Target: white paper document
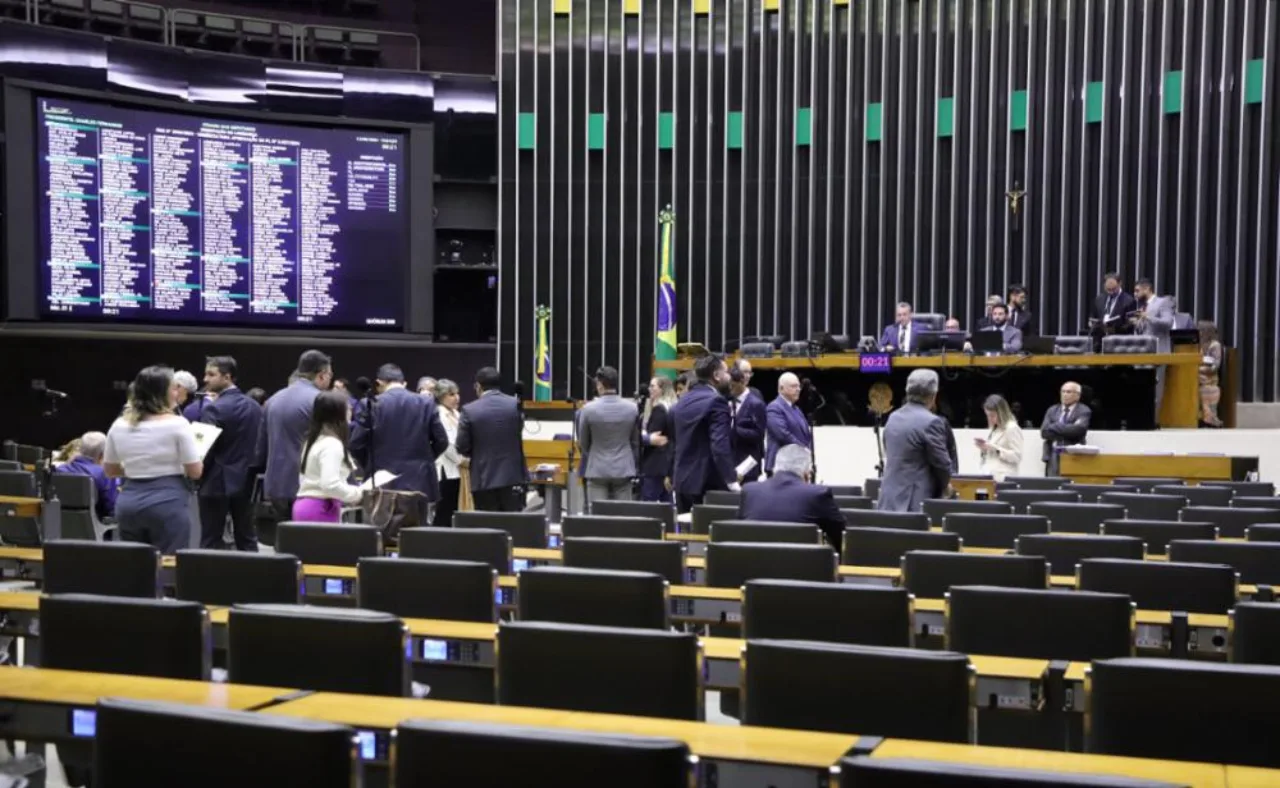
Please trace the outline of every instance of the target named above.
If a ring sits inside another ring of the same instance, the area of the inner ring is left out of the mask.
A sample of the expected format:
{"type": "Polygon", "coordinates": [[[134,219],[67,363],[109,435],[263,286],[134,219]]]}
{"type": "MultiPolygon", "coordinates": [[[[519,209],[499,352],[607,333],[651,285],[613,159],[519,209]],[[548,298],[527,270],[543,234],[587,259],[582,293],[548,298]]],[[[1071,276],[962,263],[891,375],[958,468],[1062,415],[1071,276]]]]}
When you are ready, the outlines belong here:
{"type": "Polygon", "coordinates": [[[368,491],[378,487],[382,487],[399,477],[397,475],[385,470],[377,470],[371,478],[367,479],[360,485],[360,489],[368,491]]]}
{"type": "Polygon", "coordinates": [[[758,465],[758,461],[754,458],[748,455],[741,463],[736,466],[736,472],[739,477],[744,477],[752,471],[758,465]]]}
{"type": "Polygon", "coordinates": [[[199,453],[200,460],[203,461],[209,450],[215,443],[222,430],[215,426],[206,423],[192,422],[190,425],[199,453]]]}

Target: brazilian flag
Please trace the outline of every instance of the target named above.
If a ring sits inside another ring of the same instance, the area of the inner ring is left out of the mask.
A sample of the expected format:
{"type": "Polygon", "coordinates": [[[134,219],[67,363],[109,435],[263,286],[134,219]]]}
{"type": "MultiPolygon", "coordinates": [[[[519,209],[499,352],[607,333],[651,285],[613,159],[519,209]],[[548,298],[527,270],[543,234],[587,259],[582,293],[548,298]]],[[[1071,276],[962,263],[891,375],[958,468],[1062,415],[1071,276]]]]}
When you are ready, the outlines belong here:
{"type": "Polygon", "coordinates": [[[549,308],[541,304],[536,310],[537,325],[536,374],[534,396],[534,401],[552,401],[551,365],[549,339],[549,324],[551,313],[549,308]]]}
{"type": "MultiPolygon", "coordinates": [[[[669,204],[659,215],[660,241],[659,253],[660,259],[659,284],[657,294],[657,316],[656,335],[654,356],[656,360],[675,360],[677,356],[677,312],[675,270],[672,256],[673,246],[674,214],[669,204]]],[[[673,379],[678,375],[675,369],[661,369],[657,373],[673,379]]]]}

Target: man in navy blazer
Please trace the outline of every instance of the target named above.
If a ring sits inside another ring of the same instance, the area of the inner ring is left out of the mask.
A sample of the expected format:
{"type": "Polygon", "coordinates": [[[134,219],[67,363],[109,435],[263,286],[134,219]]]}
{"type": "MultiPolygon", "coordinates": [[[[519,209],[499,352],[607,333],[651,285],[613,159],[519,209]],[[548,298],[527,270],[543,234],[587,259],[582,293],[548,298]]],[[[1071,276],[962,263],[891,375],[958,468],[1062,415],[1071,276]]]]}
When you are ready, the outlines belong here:
{"type": "Polygon", "coordinates": [[[845,521],[829,487],[807,483],[812,471],[811,451],[797,443],[781,447],[776,456],[773,476],[767,480],[745,485],[740,501],[738,515],[740,519],[750,520],[817,524],[823,531],[829,544],[839,550],[845,521]]]}
{"type": "Polygon", "coordinates": [[[912,316],[913,312],[911,304],[902,302],[897,305],[895,315],[895,322],[885,327],[880,340],[880,346],[882,350],[887,352],[910,353],[916,351],[917,335],[921,327],[914,322],[912,316]]]}
{"type": "Polygon", "coordinates": [[[201,408],[199,422],[220,428],[221,432],[206,453],[198,500],[201,525],[201,548],[222,548],[227,517],[232,519],[235,546],[238,551],[258,552],[258,544],[251,503],[255,466],[255,449],[264,418],[263,409],[236,386],[237,363],[231,356],[218,356],[207,359],[204,376],[206,390],[215,396],[201,408]]]}
{"type": "Polygon", "coordinates": [[[438,412],[435,400],[407,390],[404,373],[397,365],[387,363],[378,368],[375,385],[378,393],[371,406],[364,409],[355,423],[351,440],[351,453],[371,477],[376,471],[385,470],[399,477],[385,484],[384,489],[422,493],[417,502],[417,523],[406,517],[404,527],[430,524],[430,505],[440,498],[435,459],[449,447],[449,440],[438,412]]]}
{"type": "Polygon", "coordinates": [[[732,432],[731,439],[735,469],[750,456],[756,463],[752,469],[742,475],[742,482],[755,481],[760,477],[763,469],[767,416],[766,405],[758,392],[748,386],[750,372],[744,373],[741,367],[736,364],[730,371],[730,396],[729,400],[732,432]]]}
{"type": "Polygon", "coordinates": [[[766,409],[766,417],[768,444],[765,466],[766,471],[773,472],[776,454],[783,446],[795,444],[808,448],[812,446],[811,428],[805,415],[798,405],[801,388],[800,381],[795,374],[788,372],[780,376],[778,386],[778,396],[769,403],[766,409]]]}
{"type": "Polygon", "coordinates": [[[673,486],[676,493],[678,512],[689,512],[694,504],[700,503],[708,490],[740,490],[733,459],[729,407],[725,397],[728,392],[728,372],[725,364],[718,356],[710,355],[698,359],[695,366],[696,381],[672,408],[670,420],[673,426],[674,464],[673,486]]]}

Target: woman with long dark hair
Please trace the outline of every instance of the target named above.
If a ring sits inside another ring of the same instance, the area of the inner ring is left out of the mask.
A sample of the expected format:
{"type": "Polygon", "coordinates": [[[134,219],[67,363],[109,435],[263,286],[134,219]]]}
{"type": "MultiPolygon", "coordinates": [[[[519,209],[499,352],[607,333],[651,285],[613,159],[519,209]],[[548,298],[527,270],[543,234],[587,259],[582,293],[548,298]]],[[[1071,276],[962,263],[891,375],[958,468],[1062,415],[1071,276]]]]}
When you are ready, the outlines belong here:
{"type": "Polygon", "coordinates": [[[108,476],[122,477],[126,480],[117,500],[115,510],[121,540],[149,543],[166,555],[190,546],[192,523],[192,492],[185,479],[199,479],[203,468],[200,453],[190,424],[175,412],[174,369],[156,364],[141,370],[129,388],[128,401],[121,416],[109,429],[102,465],[108,476]]]}
{"type": "Polygon", "coordinates": [[[362,490],[357,486],[347,482],[355,467],[349,452],[349,398],[345,391],[338,390],[320,391],[315,398],[309,430],[303,445],[299,488],[293,507],[292,516],[295,521],[339,523],[343,504],[359,504],[362,498],[362,490]]]}

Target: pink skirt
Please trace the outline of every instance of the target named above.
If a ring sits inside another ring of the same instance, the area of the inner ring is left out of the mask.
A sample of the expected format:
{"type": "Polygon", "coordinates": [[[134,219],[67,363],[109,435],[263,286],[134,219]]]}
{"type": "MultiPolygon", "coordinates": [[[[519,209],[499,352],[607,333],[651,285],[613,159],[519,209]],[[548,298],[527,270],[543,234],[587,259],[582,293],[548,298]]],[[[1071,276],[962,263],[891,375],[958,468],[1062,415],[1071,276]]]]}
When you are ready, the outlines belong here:
{"type": "Polygon", "coordinates": [[[292,513],[292,520],[298,522],[309,522],[336,523],[340,522],[342,505],[337,499],[323,498],[297,498],[293,504],[292,513]]]}

